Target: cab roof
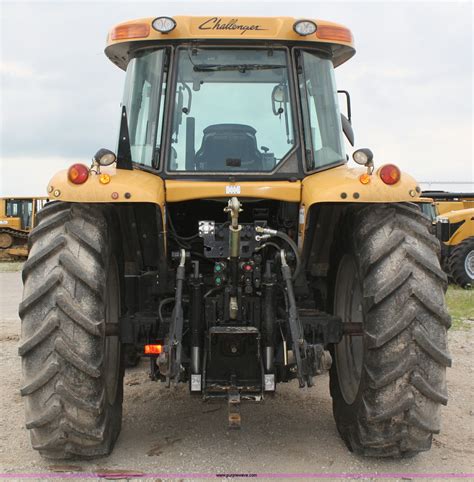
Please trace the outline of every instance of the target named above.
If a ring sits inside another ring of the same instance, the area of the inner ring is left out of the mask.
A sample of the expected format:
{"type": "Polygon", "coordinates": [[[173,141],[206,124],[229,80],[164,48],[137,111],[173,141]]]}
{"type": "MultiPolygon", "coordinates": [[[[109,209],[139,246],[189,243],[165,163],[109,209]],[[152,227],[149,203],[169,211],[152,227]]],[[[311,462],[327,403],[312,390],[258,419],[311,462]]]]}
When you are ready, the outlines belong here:
{"type": "Polygon", "coordinates": [[[157,17],[144,18],[121,23],[113,27],[108,34],[105,52],[108,58],[121,68],[125,70],[135,51],[140,48],[155,45],[176,43],[189,41],[210,42],[222,41],[227,44],[259,41],[308,46],[319,46],[330,54],[336,67],[351,58],[355,53],[353,38],[351,31],[342,25],[322,20],[310,19],[318,27],[314,33],[303,36],[297,33],[294,28],[295,22],[308,19],[298,19],[290,17],[267,17],[177,16],[172,18],[176,22],[176,26],[170,33],[162,33],[153,28],[153,22],[157,17]]]}

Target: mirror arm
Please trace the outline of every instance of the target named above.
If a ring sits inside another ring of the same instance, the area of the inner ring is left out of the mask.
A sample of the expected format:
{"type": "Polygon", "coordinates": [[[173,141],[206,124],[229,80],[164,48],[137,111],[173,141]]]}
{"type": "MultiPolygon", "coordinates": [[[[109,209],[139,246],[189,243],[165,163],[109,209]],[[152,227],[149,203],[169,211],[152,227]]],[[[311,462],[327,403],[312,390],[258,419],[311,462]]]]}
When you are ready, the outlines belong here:
{"type": "Polygon", "coordinates": [[[338,90],[337,92],[341,94],[344,94],[346,98],[347,116],[347,118],[350,123],[352,122],[351,105],[351,100],[349,92],[345,90],[338,90]]]}

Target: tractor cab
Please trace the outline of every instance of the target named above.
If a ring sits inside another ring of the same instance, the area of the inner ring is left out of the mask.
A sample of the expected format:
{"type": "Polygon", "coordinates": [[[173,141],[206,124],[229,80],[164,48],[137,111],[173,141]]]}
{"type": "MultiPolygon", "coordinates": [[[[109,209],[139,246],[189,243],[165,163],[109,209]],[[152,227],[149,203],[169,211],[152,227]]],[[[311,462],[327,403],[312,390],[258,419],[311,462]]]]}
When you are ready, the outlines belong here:
{"type": "MultiPolygon", "coordinates": [[[[254,33],[272,28],[276,34],[295,22],[291,19],[283,19],[281,23],[268,18],[268,29],[245,31],[229,40],[223,28],[211,36],[187,19],[176,19],[177,28],[191,28],[196,39],[173,39],[175,29],[166,33],[160,32],[161,23],[153,22],[148,37],[157,40],[154,44],[137,39],[116,38],[125,26],[119,26],[111,32],[106,54],[127,72],[124,95],[121,137],[130,141],[122,144],[118,157],[134,165],[155,170],[165,178],[201,177],[234,175],[241,177],[303,178],[304,173],[344,164],[346,159],[343,137],[343,127],[351,124],[341,120],[333,68],[354,54],[351,32],[341,26],[322,25],[309,35],[292,29],[292,38],[267,40],[254,33]],[[117,55],[128,45],[126,57],[117,55]]],[[[137,23],[127,27],[136,30],[137,23]]],[[[308,26],[317,24],[307,21],[308,26]]]]}

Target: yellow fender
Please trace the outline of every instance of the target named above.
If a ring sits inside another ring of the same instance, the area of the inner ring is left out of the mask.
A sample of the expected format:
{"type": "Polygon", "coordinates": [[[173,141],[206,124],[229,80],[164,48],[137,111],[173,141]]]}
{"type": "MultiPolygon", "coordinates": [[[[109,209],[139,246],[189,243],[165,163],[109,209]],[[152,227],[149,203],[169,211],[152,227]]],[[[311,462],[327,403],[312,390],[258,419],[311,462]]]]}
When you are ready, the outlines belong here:
{"type": "Polygon", "coordinates": [[[378,174],[382,166],[368,177],[369,181],[367,183],[367,168],[361,167],[349,168],[346,164],[338,167],[326,170],[306,177],[302,182],[302,198],[300,208],[299,235],[299,243],[302,247],[308,214],[311,206],[320,203],[380,203],[403,202],[419,202],[421,189],[420,189],[415,179],[402,171],[400,181],[392,185],[388,185],[383,182],[378,174]],[[361,182],[361,176],[365,177],[366,183],[361,182]]]}
{"type": "Polygon", "coordinates": [[[48,185],[48,193],[51,200],[57,200],[71,202],[96,203],[113,203],[117,202],[138,203],[151,203],[156,204],[163,208],[165,201],[165,190],[163,180],[158,176],[139,170],[126,170],[111,168],[102,168],[101,176],[92,172],[86,182],[78,185],[69,181],[66,170],[58,172],[50,181],[48,185]]]}

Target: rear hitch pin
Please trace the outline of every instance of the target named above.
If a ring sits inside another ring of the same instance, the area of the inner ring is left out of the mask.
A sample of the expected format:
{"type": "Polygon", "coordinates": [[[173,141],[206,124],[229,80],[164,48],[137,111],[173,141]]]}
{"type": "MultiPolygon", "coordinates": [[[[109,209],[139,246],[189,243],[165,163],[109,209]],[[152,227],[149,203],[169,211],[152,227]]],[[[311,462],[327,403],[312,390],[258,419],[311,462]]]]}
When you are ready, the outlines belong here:
{"type": "Polygon", "coordinates": [[[240,392],[236,389],[228,389],[228,417],[229,429],[241,429],[240,399],[240,392]]]}

